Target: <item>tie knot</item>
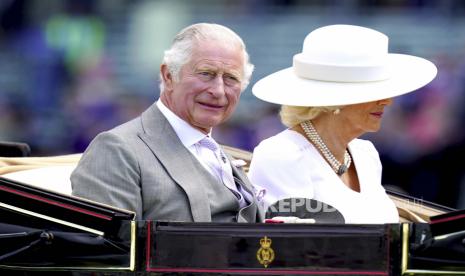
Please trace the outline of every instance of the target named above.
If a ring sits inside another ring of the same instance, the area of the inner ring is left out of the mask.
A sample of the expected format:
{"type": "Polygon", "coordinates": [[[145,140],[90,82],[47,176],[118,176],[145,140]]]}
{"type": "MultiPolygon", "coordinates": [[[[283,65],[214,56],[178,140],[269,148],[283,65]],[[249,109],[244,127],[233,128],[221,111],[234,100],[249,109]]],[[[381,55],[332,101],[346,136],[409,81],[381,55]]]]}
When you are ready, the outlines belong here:
{"type": "Polygon", "coordinates": [[[200,142],[201,145],[215,152],[219,149],[219,147],[215,140],[208,136],[205,136],[200,142]]]}

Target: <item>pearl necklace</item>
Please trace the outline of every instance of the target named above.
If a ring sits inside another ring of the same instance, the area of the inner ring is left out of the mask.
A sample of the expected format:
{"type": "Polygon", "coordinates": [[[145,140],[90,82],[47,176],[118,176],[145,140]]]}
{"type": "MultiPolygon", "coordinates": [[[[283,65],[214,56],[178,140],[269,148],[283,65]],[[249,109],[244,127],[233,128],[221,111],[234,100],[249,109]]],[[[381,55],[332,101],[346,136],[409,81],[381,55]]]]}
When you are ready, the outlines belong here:
{"type": "Polygon", "coordinates": [[[323,141],[319,135],[310,120],[300,123],[300,124],[306,135],[310,140],[319,150],[323,156],[325,158],[337,175],[341,176],[343,174],[347,171],[351,164],[351,157],[347,150],[345,150],[344,157],[344,164],[341,164],[335,157],[323,141]]]}

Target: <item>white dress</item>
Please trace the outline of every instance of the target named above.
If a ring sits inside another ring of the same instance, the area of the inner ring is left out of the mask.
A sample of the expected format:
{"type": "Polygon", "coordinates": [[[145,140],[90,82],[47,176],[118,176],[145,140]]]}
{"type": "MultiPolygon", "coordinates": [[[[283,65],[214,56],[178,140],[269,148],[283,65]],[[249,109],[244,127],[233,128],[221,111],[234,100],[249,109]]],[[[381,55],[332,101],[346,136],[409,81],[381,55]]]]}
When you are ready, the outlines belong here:
{"type": "Polygon", "coordinates": [[[314,199],[328,204],[336,208],[343,216],[346,223],[380,224],[385,223],[395,223],[399,222],[397,210],[394,204],[389,198],[381,184],[381,175],[382,167],[378,153],[373,144],[369,141],[358,139],[351,141],[348,146],[359,178],[360,192],[355,191],[346,186],[336,174],[314,146],[303,136],[297,132],[289,129],[262,141],[254,150],[253,157],[248,175],[251,182],[266,189],[266,193],[264,199],[266,207],[281,199],[292,197],[314,199]]]}

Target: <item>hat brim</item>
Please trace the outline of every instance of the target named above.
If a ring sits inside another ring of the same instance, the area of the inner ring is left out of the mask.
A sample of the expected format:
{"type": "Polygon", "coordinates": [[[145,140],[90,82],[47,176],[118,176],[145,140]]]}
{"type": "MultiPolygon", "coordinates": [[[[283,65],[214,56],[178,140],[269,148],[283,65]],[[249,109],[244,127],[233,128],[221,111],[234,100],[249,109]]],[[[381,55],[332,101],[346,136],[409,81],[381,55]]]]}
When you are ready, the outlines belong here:
{"type": "Polygon", "coordinates": [[[380,81],[364,82],[339,82],[321,81],[301,78],[295,75],[292,67],[279,71],[265,77],[257,82],[252,89],[253,94],[260,99],[269,102],[283,105],[302,106],[336,106],[368,102],[394,97],[414,91],[429,83],[437,75],[437,68],[433,63],[425,59],[410,55],[396,54],[388,54],[388,65],[391,71],[391,75],[389,79],[380,81]]]}

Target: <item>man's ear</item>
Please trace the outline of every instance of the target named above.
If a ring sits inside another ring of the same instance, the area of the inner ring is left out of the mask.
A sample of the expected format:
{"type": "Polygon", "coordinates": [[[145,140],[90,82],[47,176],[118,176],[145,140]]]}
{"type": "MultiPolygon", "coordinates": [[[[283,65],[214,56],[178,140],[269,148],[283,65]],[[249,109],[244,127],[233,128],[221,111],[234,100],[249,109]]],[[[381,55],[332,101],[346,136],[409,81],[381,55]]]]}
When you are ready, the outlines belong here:
{"type": "Polygon", "coordinates": [[[167,65],[166,64],[162,64],[160,67],[160,73],[164,83],[165,90],[172,90],[173,82],[173,77],[169,70],[167,65]]]}

